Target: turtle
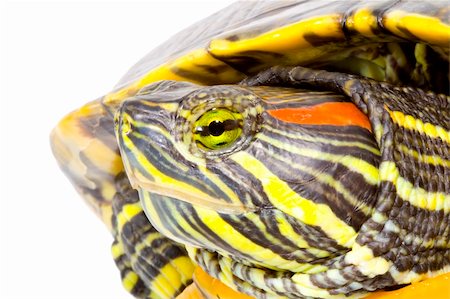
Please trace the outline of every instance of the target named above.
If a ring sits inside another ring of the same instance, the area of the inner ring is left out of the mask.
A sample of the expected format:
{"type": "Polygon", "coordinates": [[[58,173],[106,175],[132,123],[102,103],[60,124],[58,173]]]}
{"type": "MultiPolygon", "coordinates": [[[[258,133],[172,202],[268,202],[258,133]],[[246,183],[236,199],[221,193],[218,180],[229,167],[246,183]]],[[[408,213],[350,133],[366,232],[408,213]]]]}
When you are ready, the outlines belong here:
{"type": "Polygon", "coordinates": [[[394,290],[431,295],[430,284],[438,287],[434,296],[446,296],[450,269],[450,92],[449,84],[450,8],[447,1],[249,1],[237,2],[182,31],[152,51],[129,70],[112,91],[65,116],[51,133],[52,150],[61,168],[88,204],[99,216],[113,235],[112,255],[119,269],[124,287],[137,298],[301,298],[363,298],[380,289],[382,298],[394,290]],[[423,280],[431,283],[420,289],[416,283],[423,280]]]}

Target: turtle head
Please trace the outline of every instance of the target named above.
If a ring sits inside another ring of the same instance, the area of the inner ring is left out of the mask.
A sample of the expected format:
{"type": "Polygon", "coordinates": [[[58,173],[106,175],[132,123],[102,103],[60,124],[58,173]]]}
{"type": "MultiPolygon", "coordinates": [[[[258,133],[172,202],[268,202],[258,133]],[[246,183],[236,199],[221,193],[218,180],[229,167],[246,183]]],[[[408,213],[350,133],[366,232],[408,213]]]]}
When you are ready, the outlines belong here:
{"type": "Polygon", "coordinates": [[[370,215],[377,190],[379,151],[370,131],[370,126],[364,114],[342,96],[330,93],[275,87],[247,87],[235,85],[204,86],[172,81],[162,81],[148,86],[122,104],[116,115],[116,134],[126,171],[134,188],[138,190],[146,214],[154,226],[167,236],[180,242],[214,250],[262,265],[292,270],[309,261],[333,255],[350,246],[360,226],[370,215]]]}
{"type": "MultiPolygon", "coordinates": [[[[142,189],[154,194],[171,197],[207,208],[226,213],[240,213],[254,208],[254,205],[246,205],[240,198],[242,194],[237,194],[233,189],[243,189],[239,180],[229,185],[223,182],[223,176],[233,176],[233,173],[224,173],[224,166],[235,153],[246,149],[260,128],[263,109],[256,95],[238,86],[217,86],[204,88],[189,83],[172,81],[162,81],[144,88],[136,96],[125,101],[116,115],[116,134],[128,176],[136,189],[142,189]]],[[[246,192],[255,192],[250,187],[246,192]]]]}

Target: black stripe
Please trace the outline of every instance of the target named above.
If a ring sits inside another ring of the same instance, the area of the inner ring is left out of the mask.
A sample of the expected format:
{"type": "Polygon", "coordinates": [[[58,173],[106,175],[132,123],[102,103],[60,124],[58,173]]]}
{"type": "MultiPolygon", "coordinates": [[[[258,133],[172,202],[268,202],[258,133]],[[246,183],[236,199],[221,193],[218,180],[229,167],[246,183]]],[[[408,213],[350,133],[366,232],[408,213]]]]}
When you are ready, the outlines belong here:
{"type": "Polygon", "coordinates": [[[147,288],[147,287],[144,281],[140,278],[138,278],[138,280],[130,291],[131,294],[137,298],[147,298],[150,296],[151,290],[147,288]]]}
{"type": "MultiPolygon", "coordinates": [[[[328,205],[332,210],[341,220],[350,225],[357,231],[363,223],[369,216],[365,214],[355,206],[346,200],[344,196],[331,186],[325,183],[319,182],[316,175],[312,175],[301,170],[294,168],[289,164],[273,157],[261,162],[282,180],[287,182],[291,189],[301,196],[316,203],[323,203],[328,205]]],[[[343,165],[325,162],[319,160],[309,159],[303,164],[299,155],[291,158],[301,165],[307,165],[317,170],[317,176],[326,173],[333,177],[337,182],[341,182],[354,197],[358,202],[362,202],[370,207],[374,205],[376,199],[377,187],[366,183],[361,175],[350,170],[343,165]]],[[[267,154],[268,156],[269,152],[259,148],[267,154]]]]}
{"type": "Polygon", "coordinates": [[[390,86],[386,84],[380,84],[377,88],[376,94],[377,101],[387,106],[392,111],[400,111],[406,115],[411,115],[415,120],[420,120],[424,123],[429,123],[440,126],[447,129],[450,128],[450,98],[442,94],[435,94],[431,92],[425,92],[419,88],[407,87],[390,86]],[[424,108],[422,109],[417,109],[418,105],[424,108]]]}
{"type": "MultiPolygon", "coordinates": [[[[172,153],[176,156],[180,155],[175,149],[173,144],[163,136],[155,132],[153,132],[152,138],[159,140],[159,143],[155,146],[151,140],[141,138],[132,134],[128,136],[133,143],[153,166],[166,175],[178,181],[186,183],[213,197],[218,198],[227,202],[231,202],[230,198],[195,166],[190,167],[188,172],[181,172],[178,167],[167,160],[162,154],[164,148],[170,151],[168,154],[176,159],[177,163],[190,166],[192,164],[183,158],[177,159],[172,153]]],[[[148,174],[147,170],[134,158],[133,152],[126,148],[125,150],[131,151],[127,155],[129,158],[131,166],[139,169],[141,173],[148,174]],[[130,160],[132,156],[134,160],[130,160]]]]}
{"type": "Polygon", "coordinates": [[[334,253],[341,253],[348,250],[348,249],[336,243],[336,241],[328,236],[320,227],[307,225],[299,221],[293,217],[289,215],[285,215],[286,219],[292,227],[295,233],[302,237],[308,244],[311,248],[315,248],[327,251],[334,253]]]}
{"type": "Polygon", "coordinates": [[[151,280],[156,278],[161,273],[161,269],[167,265],[171,263],[171,261],[179,257],[186,256],[188,255],[184,248],[181,247],[172,243],[167,239],[160,248],[145,247],[138,255],[138,258],[134,266],[136,270],[144,280],[151,280]]]}
{"type": "MultiPolygon", "coordinates": [[[[323,143],[317,140],[310,140],[312,141],[290,138],[277,133],[265,130],[266,131],[260,133],[283,144],[288,144],[299,149],[308,149],[316,151],[343,157],[348,156],[352,156],[356,159],[362,160],[376,167],[377,167],[380,159],[378,155],[371,152],[363,148],[355,146],[339,145],[335,145],[328,143],[323,143]]],[[[308,165],[313,166],[319,163],[325,163],[328,161],[322,160],[318,160],[314,158],[297,154],[291,152],[287,152],[266,141],[258,140],[254,142],[262,145],[260,146],[272,153],[286,153],[287,157],[294,157],[299,160],[292,160],[301,165],[308,165]]],[[[331,161],[327,163],[333,164],[331,161]]]]}
{"type": "MultiPolygon", "coordinates": [[[[309,261],[301,254],[307,251],[297,247],[288,239],[284,238],[287,243],[283,244],[278,235],[270,235],[276,239],[279,238],[278,242],[274,242],[266,238],[265,232],[264,232],[251,221],[244,216],[239,216],[221,214],[223,220],[230,224],[234,229],[251,241],[256,244],[271,251],[275,254],[287,260],[291,260],[300,263],[304,263],[309,261]]],[[[312,259],[316,258],[313,255],[312,259]]]]}
{"type": "MultiPolygon", "coordinates": [[[[435,165],[424,162],[420,162],[412,156],[404,154],[399,151],[394,149],[394,157],[401,177],[405,178],[408,181],[415,187],[419,187],[428,192],[435,192],[450,193],[450,181],[442,178],[450,178],[450,168],[440,165],[435,165]]],[[[440,153],[435,153],[435,156],[444,158],[446,157],[438,154],[440,153]]]]}
{"type": "MultiPolygon", "coordinates": [[[[178,201],[178,200],[169,197],[163,196],[156,194],[149,193],[150,200],[153,204],[155,211],[159,216],[163,227],[157,227],[158,230],[164,232],[164,230],[170,231],[173,235],[183,240],[185,240],[189,243],[198,246],[202,246],[199,242],[178,223],[170,212],[173,207],[169,206],[178,201]]],[[[139,191],[142,192],[147,192],[145,191],[139,191]]]]}
{"type": "Polygon", "coordinates": [[[217,55],[209,51],[208,48],[208,52],[215,58],[227,64],[233,68],[245,74],[254,73],[262,69],[266,64],[267,66],[267,61],[281,61],[284,59],[284,55],[280,53],[265,51],[256,50],[250,51],[242,51],[236,54],[230,55],[222,55],[224,56],[217,55]]]}
{"type": "Polygon", "coordinates": [[[121,231],[119,232],[125,248],[128,253],[134,253],[136,248],[135,249],[136,244],[140,242],[149,234],[158,233],[151,225],[149,221],[143,212],[142,212],[132,218],[127,222],[124,225],[121,231]]]}
{"type": "Polygon", "coordinates": [[[260,180],[254,176],[239,164],[231,160],[226,160],[226,163],[220,163],[208,160],[207,163],[207,169],[220,176],[221,181],[225,183],[228,187],[234,191],[242,203],[247,207],[253,206],[262,208],[271,206],[271,204],[265,193],[260,180]],[[250,197],[251,203],[247,201],[247,197],[250,197]]]}
{"type": "Polygon", "coordinates": [[[308,32],[304,34],[303,33],[303,38],[314,47],[317,47],[330,44],[334,44],[345,43],[346,41],[345,35],[341,37],[342,36],[322,36],[318,35],[313,32],[308,32]]]}
{"type": "MultiPolygon", "coordinates": [[[[248,260],[253,260],[253,257],[251,255],[241,252],[237,250],[230,244],[226,242],[203,222],[198,215],[195,209],[192,208],[192,206],[182,202],[178,202],[176,205],[178,212],[194,230],[204,236],[203,237],[212,243],[217,245],[216,249],[218,248],[229,253],[248,260]]],[[[202,247],[206,247],[205,243],[202,247]]]]}
{"type": "Polygon", "coordinates": [[[450,160],[450,145],[441,139],[432,137],[412,130],[401,127],[394,123],[392,123],[392,128],[395,133],[393,137],[393,142],[398,145],[403,145],[418,152],[423,155],[435,156],[439,156],[443,159],[450,160]]]}
{"type": "Polygon", "coordinates": [[[282,235],[277,224],[274,220],[278,217],[285,219],[285,214],[280,211],[272,209],[262,209],[259,214],[259,218],[263,223],[268,233],[276,238],[285,246],[289,247],[292,255],[298,255],[304,259],[302,260],[311,262],[319,258],[311,253],[310,253],[308,249],[301,248],[296,245],[292,240],[291,236],[287,237],[287,236],[282,235]]]}

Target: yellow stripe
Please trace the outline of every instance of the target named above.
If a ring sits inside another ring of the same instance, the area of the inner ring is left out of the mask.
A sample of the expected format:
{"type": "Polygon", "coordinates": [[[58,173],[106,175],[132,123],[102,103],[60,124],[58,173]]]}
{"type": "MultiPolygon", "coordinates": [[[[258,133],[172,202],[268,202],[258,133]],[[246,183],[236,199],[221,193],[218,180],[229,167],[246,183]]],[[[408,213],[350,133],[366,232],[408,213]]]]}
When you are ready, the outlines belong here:
{"type": "MultiPolygon", "coordinates": [[[[176,165],[180,172],[185,172],[189,171],[189,167],[181,163],[180,163],[174,159],[173,155],[170,155],[169,152],[165,151],[159,151],[158,154],[162,156],[169,162],[173,165],[176,165]]],[[[144,127],[150,129],[155,132],[162,135],[168,139],[166,140],[170,140],[173,138],[172,137],[169,132],[160,128],[156,126],[137,122],[132,122],[134,126],[138,127],[136,126],[144,127]]],[[[155,143],[150,136],[149,136],[134,132],[134,136],[138,138],[146,141],[150,144],[155,144],[155,143]]],[[[196,161],[190,161],[193,162],[198,162],[196,161]]]]}
{"type": "Polygon", "coordinates": [[[170,261],[170,263],[163,266],[160,270],[161,273],[153,279],[148,287],[152,292],[150,298],[160,299],[161,298],[172,298],[175,294],[175,292],[185,284],[186,284],[187,280],[183,279],[189,272],[191,277],[194,270],[194,266],[191,261],[187,256],[181,256],[170,261]],[[181,274],[178,270],[181,270],[182,268],[185,273],[181,274]]]}
{"type": "MultiPolygon", "coordinates": [[[[158,229],[161,233],[167,237],[180,243],[182,243],[183,242],[168,230],[164,228],[166,228],[166,226],[162,221],[152,202],[150,193],[145,191],[141,191],[140,193],[140,197],[143,203],[143,205],[145,212],[147,216],[152,222],[156,229],[158,229]]],[[[165,211],[168,213],[174,213],[170,215],[176,216],[175,215],[176,211],[165,211]]],[[[176,229],[176,227],[173,228],[176,229]]]]}
{"type": "Polygon", "coordinates": [[[135,247],[135,251],[134,255],[139,256],[139,252],[146,248],[147,247],[151,247],[151,243],[155,240],[159,238],[166,238],[161,233],[157,232],[153,232],[148,234],[146,234],[148,235],[133,247],[135,247]]]}
{"type": "MultiPolygon", "coordinates": [[[[190,259],[186,255],[172,260],[161,269],[160,268],[160,273],[156,278],[152,280],[151,288],[152,292],[151,298],[164,298],[168,296],[173,296],[175,291],[189,280],[191,279],[194,267],[190,259]]],[[[126,205],[125,205],[122,210],[117,216],[118,226],[119,232],[123,227],[123,225],[136,215],[142,211],[140,203],[135,203],[126,205]]],[[[157,238],[161,237],[160,233],[155,232],[148,235],[139,243],[135,247],[136,251],[132,256],[132,264],[138,263],[138,258],[143,248],[151,246],[151,242],[157,238]]],[[[134,285],[134,274],[130,274],[130,279],[124,280],[124,284],[128,287],[132,288],[134,285]]],[[[113,247],[113,255],[121,254],[121,246],[119,247],[113,247]]],[[[149,260],[148,262],[156,267],[153,261],[149,260]]],[[[171,246],[169,243],[165,247],[171,246]]]]}
{"type": "MultiPolygon", "coordinates": [[[[316,169],[295,163],[289,159],[275,153],[271,153],[271,156],[292,166],[297,169],[302,170],[315,177],[318,181],[326,184],[332,187],[337,191],[342,194],[347,201],[355,207],[357,207],[358,211],[362,211],[366,215],[370,215],[374,209],[359,200],[350,192],[338,181],[335,180],[332,176],[325,173],[320,173],[320,175],[317,175],[317,169],[316,169]]],[[[285,148],[283,148],[287,151],[295,152],[297,148],[291,148],[284,144],[285,148]]],[[[277,141],[273,139],[272,144],[275,144],[277,147],[284,146],[277,141]]],[[[345,156],[341,158],[343,159],[349,158],[345,156]]],[[[341,161],[338,162],[341,163],[341,161]]]]}
{"type": "Polygon", "coordinates": [[[408,202],[413,206],[431,211],[437,211],[442,210],[447,214],[450,210],[450,195],[440,192],[428,192],[420,187],[416,187],[411,183],[399,175],[399,171],[394,162],[388,161],[383,161],[380,166],[380,180],[392,182],[395,186],[397,191],[397,195],[403,200],[408,202]]]}
{"type": "Polygon", "coordinates": [[[124,254],[124,252],[122,244],[120,242],[113,244],[113,246],[111,248],[111,252],[114,259],[116,259],[122,255],[124,254]]]}
{"type": "MultiPolygon", "coordinates": [[[[240,200],[237,196],[235,192],[231,189],[215,174],[211,172],[207,169],[205,159],[201,159],[190,154],[183,156],[191,162],[195,163],[200,171],[210,180],[223,192],[234,202],[240,202],[240,200]]],[[[138,127],[142,127],[149,128],[153,131],[159,133],[171,141],[172,137],[168,131],[161,128],[157,126],[144,123],[143,122],[133,121],[133,126],[138,127]]],[[[162,151],[158,153],[162,156],[173,165],[177,165],[177,169],[181,172],[186,173],[191,169],[189,167],[173,159],[173,156],[168,154],[168,152],[162,151]]],[[[145,135],[135,133],[136,137],[149,141],[149,143],[153,143],[150,137],[145,135]]],[[[199,184],[203,183],[201,181],[192,176],[191,175],[191,179],[195,179],[199,184]]],[[[204,186],[213,191],[208,184],[204,186]]]]}
{"type": "MultiPolygon", "coordinates": [[[[248,239],[237,231],[234,227],[223,220],[220,215],[209,210],[197,206],[195,209],[201,221],[212,231],[216,234],[226,243],[231,247],[241,252],[250,253],[254,259],[255,262],[261,265],[269,266],[276,269],[281,269],[280,266],[284,266],[283,269],[294,271],[299,271],[306,267],[311,268],[309,264],[303,264],[284,259],[269,249],[261,246],[248,239]]],[[[181,227],[196,240],[205,247],[212,248],[222,251],[217,244],[204,237],[188,223],[186,219],[179,214],[175,209],[168,212],[177,224],[181,227]]],[[[152,221],[156,221],[156,225],[162,227],[162,233],[182,243],[186,243],[186,241],[175,237],[170,232],[165,230],[165,226],[158,217],[153,218],[156,213],[149,196],[145,196],[144,200],[146,208],[150,213],[150,217],[152,217],[152,221]]],[[[324,251],[319,252],[323,255],[324,251]]],[[[196,220],[190,219],[192,222],[196,220]]]]}
{"type": "Polygon", "coordinates": [[[302,135],[290,133],[286,131],[276,129],[270,126],[263,126],[264,130],[267,130],[292,139],[323,143],[326,144],[330,144],[336,146],[345,146],[361,148],[370,152],[377,155],[380,155],[380,152],[378,148],[369,145],[361,142],[351,141],[343,141],[336,139],[316,137],[306,135],[302,135]]]}
{"type": "MultiPolygon", "coordinates": [[[[145,239],[141,240],[142,241],[135,245],[135,253],[132,255],[134,263],[139,263],[138,258],[143,256],[139,253],[146,248],[151,248],[153,241],[159,238],[167,238],[159,232],[154,232],[147,235],[145,239]]],[[[169,260],[170,265],[172,265],[174,269],[176,269],[181,280],[185,282],[192,278],[192,263],[184,266],[177,265],[172,263],[173,260],[169,260]]],[[[171,242],[172,241],[167,240],[163,247],[159,248],[158,251],[162,255],[166,249],[171,246],[178,246],[171,242]]],[[[147,260],[148,263],[156,267],[157,267],[153,260],[147,260]]],[[[166,279],[170,282],[172,277],[166,275],[166,279]]],[[[190,262],[192,261],[189,259],[190,262]]]]}
{"type": "MultiPolygon", "coordinates": [[[[275,269],[280,269],[289,270],[294,272],[298,271],[306,265],[310,267],[310,265],[287,260],[278,255],[268,248],[263,247],[255,243],[240,233],[231,225],[222,219],[217,213],[213,214],[208,210],[198,207],[200,208],[196,208],[197,213],[202,222],[213,231],[225,242],[238,251],[250,254],[256,263],[265,266],[269,266],[275,269]]],[[[267,231],[262,233],[267,234],[267,231]]],[[[212,248],[217,248],[217,244],[216,246],[212,248]]]]}
{"type": "Polygon", "coordinates": [[[328,205],[324,204],[317,204],[300,196],[293,190],[289,186],[286,182],[282,181],[258,160],[248,153],[242,152],[238,152],[230,156],[230,158],[241,165],[248,171],[260,179],[265,192],[274,206],[284,212],[292,216],[306,224],[320,227],[326,234],[332,238],[339,244],[343,246],[351,246],[355,237],[356,233],[353,228],[349,226],[335,215],[328,205]]]}
{"type": "Polygon", "coordinates": [[[143,197],[145,209],[148,216],[152,221],[157,229],[166,236],[180,243],[187,244],[186,240],[185,240],[174,235],[168,228],[169,227],[174,230],[180,235],[184,235],[184,231],[193,237],[193,241],[196,245],[196,241],[208,248],[215,248],[217,245],[201,235],[197,230],[193,229],[184,217],[182,217],[174,206],[170,201],[176,201],[176,199],[167,199],[166,205],[169,206],[170,211],[166,211],[166,213],[170,214],[174,222],[178,224],[183,230],[178,229],[177,226],[173,226],[170,224],[166,224],[162,222],[155,207],[152,202],[151,198],[151,194],[145,191],[141,193],[143,197]]]}
{"type": "Polygon", "coordinates": [[[292,226],[285,218],[278,214],[275,214],[275,222],[281,234],[281,235],[285,236],[291,240],[297,247],[307,249],[312,254],[319,258],[327,257],[331,254],[327,251],[315,248],[311,248],[304,238],[302,236],[295,232],[292,226]],[[296,238],[292,238],[293,235],[296,238]]]}
{"type": "MultiPolygon", "coordinates": [[[[230,198],[232,202],[228,202],[220,198],[213,197],[209,195],[188,183],[173,178],[158,170],[153,164],[148,161],[146,156],[137,148],[126,134],[122,134],[123,143],[133,154],[138,163],[152,178],[141,174],[137,168],[133,168],[129,162],[126,154],[122,155],[130,182],[134,188],[140,187],[145,190],[155,193],[175,198],[187,202],[214,210],[236,214],[247,212],[249,209],[245,207],[236,195],[230,198]]],[[[210,188],[207,184],[203,186],[210,188]]],[[[178,163],[174,165],[180,165],[178,163]]]]}
{"type": "Polygon", "coordinates": [[[204,175],[206,177],[224,193],[227,194],[225,195],[233,201],[231,202],[241,202],[241,201],[235,192],[226,184],[220,178],[217,174],[213,173],[206,168],[206,167],[202,165],[198,165],[198,168],[204,175]]]}
{"type": "Polygon", "coordinates": [[[406,129],[415,131],[432,138],[439,138],[450,145],[450,132],[441,127],[427,122],[427,123],[421,122],[423,120],[417,119],[410,115],[406,115],[402,112],[398,111],[391,111],[387,109],[394,123],[406,129]]]}
{"type": "MultiPolygon", "coordinates": [[[[269,241],[272,244],[277,245],[284,248],[284,244],[280,243],[280,241],[267,231],[266,225],[263,223],[258,215],[248,213],[247,217],[269,241]]],[[[326,251],[310,247],[304,239],[304,238],[293,231],[289,231],[290,234],[281,234],[289,239],[294,243],[298,244],[298,248],[311,248],[311,253],[316,251],[319,255],[317,257],[326,257],[330,255],[330,253],[326,251]]],[[[293,269],[290,271],[299,272],[305,272],[313,266],[309,264],[298,263],[290,260],[277,264],[277,268],[286,269],[293,269]]],[[[276,210],[275,219],[277,220],[276,224],[279,229],[280,227],[280,233],[282,227],[286,229],[287,226],[292,230],[292,228],[289,224],[284,217],[280,217],[281,212],[276,210]]],[[[241,245],[245,248],[245,245],[241,245]]],[[[299,255],[293,255],[296,257],[299,255]]]]}
{"type": "Polygon", "coordinates": [[[267,136],[260,133],[259,139],[275,145],[279,148],[299,155],[316,159],[335,163],[339,163],[345,166],[351,170],[356,172],[362,175],[368,184],[376,185],[379,183],[379,179],[378,168],[365,161],[351,156],[326,153],[319,150],[315,150],[306,148],[300,148],[287,145],[289,144],[282,143],[278,140],[267,136]]]}
{"type": "Polygon", "coordinates": [[[121,211],[117,216],[117,228],[120,232],[122,230],[124,225],[131,220],[131,219],[142,211],[142,209],[139,202],[136,203],[124,205],[121,211]]]}
{"type": "MultiPolygon", "coordinates": [[[[185,191],[186,193],[194,195],[194,194],[200,197],[211,197],[189,184],[182,181],[179,181],[171,177],[160,171],[153,164],[148,161],[146,157],[139,149],[135,147],[132,141],[125,135],[123,135],[123,140],[124,144],[128,149],[132,151],[139,165],[149,173],[153,178],[156,184],[160,183],[166,186],[176,187],[185,191]]],[[[137,180],[136,173],[136,169],[130,168],[130,163],[125,163],[130,180],[137,180]]],[[[137,182],[133,182],[140,185],[144,180],[148,180],[145,176],[140,176],[137,182]]]]}
{"type": "MultiPolygon", "coordinates": [[[[296,271],[300,264],[294,261],[287,260],[274,253],[269,249],[261,246],[248,239],[237,231],[234,227],[223,220],[217,213],[213,213],[209,210],[197,207],[196,210],[198,216],[202,222],[206,226],[217,235],[226,243],[237,251],[251,254],[255,262],[261,265],[276,267],[274,269],[281,269],[277,266],[285,265],[287,270],[296,271]]],[[[202,236],[185,221],[178,213],[176,216],[176,222],[197,240],[206,247],[215,248],[218,250],[223,251],[217,243],[211,242],[202,236]]]]}
{"type": "Polygon", "coordinates": [[[450,160],[444,159],[442,157],[435,155],[426,155],[409,148],[403,144],[398,147],[404,154],[414,157],[417,161],[437,166],[441,166],[450,168],[450,160]]]}
{"type": "Polygon", "coordinates": [[[123,285],[125,289],[129,292],[133,289],[137,282],[138,282],[139,278],[137,274],[131,271],[129,271],[122,280],[123,285]]]}

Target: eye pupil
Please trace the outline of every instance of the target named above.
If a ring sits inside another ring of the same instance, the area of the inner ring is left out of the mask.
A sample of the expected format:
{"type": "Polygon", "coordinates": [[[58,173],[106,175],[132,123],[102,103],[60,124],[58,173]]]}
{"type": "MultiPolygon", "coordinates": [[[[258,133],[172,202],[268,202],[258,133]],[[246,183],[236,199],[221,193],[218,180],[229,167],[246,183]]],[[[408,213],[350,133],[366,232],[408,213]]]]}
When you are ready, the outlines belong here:
{"type": "Polygon", "coordinates": [[[223,134],[225,130],[225,127],[223,122],[219,121],[212,121],[209,125],[208,127],[209,131],[212,136],[219,136],[223,134]]]}

